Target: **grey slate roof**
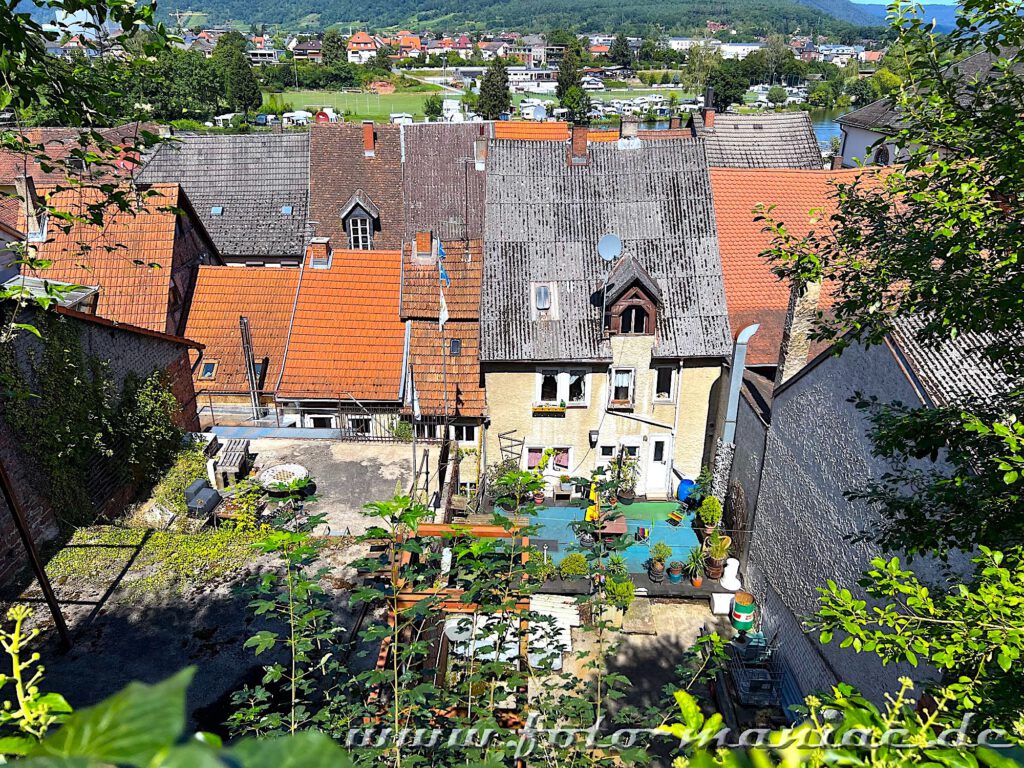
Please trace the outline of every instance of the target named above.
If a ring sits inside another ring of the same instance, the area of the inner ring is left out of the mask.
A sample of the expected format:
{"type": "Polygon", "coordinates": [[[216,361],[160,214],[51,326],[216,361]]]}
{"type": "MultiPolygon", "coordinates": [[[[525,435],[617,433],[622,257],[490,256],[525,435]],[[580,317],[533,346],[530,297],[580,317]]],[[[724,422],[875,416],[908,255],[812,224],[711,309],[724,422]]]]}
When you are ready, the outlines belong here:
{"type": "Polygon", "coordinates": [[[715,115],[713,128],[707,129],[700,114],[694,114],[694,126],[698,136],[704,138],[709,166],[717,167],[752,168],[788,168],[819,170],[823,168],[822,151],[817,141],[809,115],[803,112],[785,112],[784,113],[744,114],[720,113],[715,115]]]}
{"type": "Polygon", "coordinates": [[[489,137],[492,132],[492,123],[418,123],[401,126],[403,191],[407,237],[412,239],[417,231],[431,231],[443,241],[481,239],[483,235],[485,180],[486,172],[476,170],[474,160],[474,145],[478,137],[489,137]]]}
{"type": "Polygon", "coordinates": [[[182,186],[222,256],[227,259],[270,258],[298,259],[303,255],[308,207],[309,165],[309,133],[226,135],[198,135],[181,137],[175,141],[162,144],[147,161],[137,180],[143,183],[176,182],[182,186]],[[216,206],[224,208],[221,215],[213,216],[210,210],[216,206]],[[291,215],[281,213],[284,206],[292,206],[291,215]]]}
{"type": "MultiPolygon", "coordinates": [[[[839,117],[837,121],[840,125],[865,129],[888,135],[895,133],[900,127],[899,115],[895,103],[887,97],[873,102],[839,117]]],[[[998,56],[986,51],[975,54],[947,68],[946,77],[953,77],[964,86],[964,103],[970,103],[970,86],[989,77],[998,58],[1010,58],[1020,53],[1016,48],[1004,48],[998,56]]],[[[1019,74],[1024,74],[1024,63],[1018,63],[1013,69],[1019,74]]]]}
{"type": "Polygon", "coordinates": [[[597,254],[597,242],[604,233],[617,233],[623,242],[623,254],[631,255],[658,283],[663,299],[657,318],[655,355],[673,357],[720,357],[730,350],[730,335],[708,169],[701,143],[692,139],[631,142],[636,149],[620,148],[618,141],[590,144],[588,165],[569,167],[565,142],[492,141],[488,159],[483,293],[481,299],[481,357],[482,361],[609,360],[609,343],[601,339],[601,290],[608,267],[597,254]],[[554,281],[557,320],[531,320],[530,281],[554,281]]]}
{"type": "Polygon", "coordinates": [[[962,333],[954,339],[935,344],[923,343],[917,336],[925,321],[919,316],[894,318],[891,338],[932,401],[939,405],[961,405],[970,399],[992,401],[1007,393],[1011,389],[1012,379],[981,350],[994,342],[991,336],[973,333],[962,333]]]}

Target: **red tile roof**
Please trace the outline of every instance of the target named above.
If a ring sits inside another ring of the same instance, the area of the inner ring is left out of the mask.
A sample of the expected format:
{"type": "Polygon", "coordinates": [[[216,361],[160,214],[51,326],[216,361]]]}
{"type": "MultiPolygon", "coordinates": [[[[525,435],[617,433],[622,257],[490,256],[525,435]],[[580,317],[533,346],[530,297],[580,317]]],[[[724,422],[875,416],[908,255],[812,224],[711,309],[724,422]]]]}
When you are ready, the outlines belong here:
{"type": "Polygon", "coordinates": [[[545,141],[567,141],[569,137],[569,125],[564,122],[537,122],[515,121],[499,121],[494,124],[494,139],[545,141]]]}
{"type": "Polygon", "coordinates": [[[445,382],[448,395],[448,416],[481,417],[486,411],[486,397],[481,382],[479,359],[479,345],[480,327],[478,322],[449,322],[445,324],[443,339],[437,321],[419,320],[411,322],[410,349],[410,362],[421,413],[429,415],[445,415],[445,382]],[[451,355],[451,339],[458,339],[461,346],[459,355],[451,355]]]}
{"type": "Polygon", "coordinates": [[[401,255],[399,251],[366,251],[334,250],[331,269],[314,269],[306,265],[300,286],[283,375],[277,393],[283,397],[321,397],[335,399],[354,398],[358,400],[395,400],[399,396],[406,329],[399,316],[399,299],[401,272],[401,255]]]}
{"type": "Polygon", "coordinates": [[[620,131],[608,129],[589,129],[587,136],[587,140],[592,143],[597,142],[606,142],[617,141],[620,137],[620,131]]]}
{"type": "MultiPolygon", "coordinates": [[[[451,286],[444,289],[446,303],[451,320],[479,320],[483,259],[483,243],[480,239],[468,242],[454,241],[444,243],[445,256],[445,269],[451,279],[451,286]]],[[[407,248],[403,268],[403,278],[401,314],[404,319],[437,319],[440,304],[439,283],[439,271],[436,261],[423,262],[413,259],[411,246],[407,248]]]]}
{"type": "MultiPolygon", "coordinates": [[[[785,169],[747,169],[711,168],[711,179],[730,325],[734,334],[756,321],[761,324],[748,349],[747,365],[777,365],[790,292],[788,285],[774,276],[767,260],[759,255],[770,246],[772,238],[761,222],[755,222],[753,210],[758,204],[775,205],[772,216],[784,222],[792,234],[799,236],[816,229],[809,211],[820,208],[826,217],[835,210],[833,180],[849,183],[864,170],[816,171],[785,169]]],[[[823,290],[823,304],[827,303],[827,292],[823,290]]]]}
{"type": "MultiPolygon", "coordinates": [[[[192,209],[186,197],[177,184],[159,184],[148,188],[156,194],[142,199],[137,210],[125,212],[111,206],[105,214],[102,228],[80,221],[71,224],[66,232],[56,220],[48,223],[46,242],[36,245],[37,257],[53,262],[51,266],[39,272],[36,276],[83,285],[97,285],[101,287],[96,313],[112,320],[158,331],[174,332],[180,329],[172,327],[172,273],[198,254],[176,253],[178,213],[167,208],[192,209]]],[[[80,216],[87,214],[87,205],[104,200],[99,189],[89,187],[58,192],[49,197],[51,208],[80,216]]],[[[208,252],[216,253],[196,217],[191,216],[206,242],[208,252]]],[[[188,296],[180,295],[177,301],[186,302],[188,296]]],[[[48,191],[44,188],[38,191],[43,196],[48,191]]]]}
{"type": "Polygon", "coordinates": [[[206,266],[200,269],[187,326],[186,337],[200,339],[206,346],[204,361],[218,363],[213,379],[196,379],[197,391],[244,392],[249,387],[241,350],[239,317],[243,315],[248,318],[256,362],[267,359],[267,370],[264,377],[264,389],[273,390],[280,375],[299,278],[299,269],[262,267],[206,266]]]}

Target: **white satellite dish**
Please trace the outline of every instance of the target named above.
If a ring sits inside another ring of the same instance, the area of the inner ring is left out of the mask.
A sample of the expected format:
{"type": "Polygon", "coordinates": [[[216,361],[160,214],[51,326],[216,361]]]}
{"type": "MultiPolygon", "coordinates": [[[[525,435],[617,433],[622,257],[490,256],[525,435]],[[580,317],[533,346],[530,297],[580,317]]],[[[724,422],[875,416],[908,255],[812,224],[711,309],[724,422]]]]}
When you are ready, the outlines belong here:
{"type": "Polygon", "coordinates": [[[613,261],[621,255],[622,249],[622,242],[618,236],[610,233],[602,236],[599,241],[598,246],[598,251],[601,258],[607,262],[613,261]]]}

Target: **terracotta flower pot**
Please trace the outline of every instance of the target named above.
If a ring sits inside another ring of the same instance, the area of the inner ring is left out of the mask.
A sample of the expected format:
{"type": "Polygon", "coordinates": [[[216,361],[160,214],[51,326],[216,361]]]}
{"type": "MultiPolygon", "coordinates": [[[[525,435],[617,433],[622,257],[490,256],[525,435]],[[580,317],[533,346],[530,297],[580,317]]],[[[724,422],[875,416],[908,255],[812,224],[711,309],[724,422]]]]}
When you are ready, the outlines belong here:
{"type": "Polygon", "coordinates": [[[696,576],[691,578],[691,585],[695,588],[701,588],[703,581],[703,576],[696,576]]]}

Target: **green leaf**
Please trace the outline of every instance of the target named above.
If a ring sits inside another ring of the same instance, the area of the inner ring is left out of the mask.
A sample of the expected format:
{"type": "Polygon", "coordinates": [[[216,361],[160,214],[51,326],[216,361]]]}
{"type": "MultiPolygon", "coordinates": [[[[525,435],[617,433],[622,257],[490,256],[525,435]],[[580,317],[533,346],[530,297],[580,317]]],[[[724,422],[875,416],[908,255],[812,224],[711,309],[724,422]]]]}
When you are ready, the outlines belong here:
{"type": "Polygon", "coordinates": [[[186,692],[195,671],[189,667],[170,679],[154,685],[131,683],[125,689],[94,706],[74,713],[57,732],[45,739],[31,754],[90,758],[109,763],[143,765],[150,763],[159,753],[169,748],[181,735],[185,727],[186,692]]]}
{"type": "Polygon", "coordinates": [[[244,644],[245,648],[255,647],[255,655],[258,655],[274,646],[278,638],[276,633],[264,630],[259,632],[247,640],[244,644]]]}
{"type": "Polygon", "coordinates": [[[0,755],[16,755],[20,756],[28,754],[36,744],[35,740],[26,736],[9,736],[0,738],[0,755]]]}
{"type": "Polygon", "coordinates": [[[349,768],[352,764],[350,759],[338,744],[322,733],[314,732],[303,732],[293,736],[259,740],[253,739],[244,740],[228,751],[227,755],[238,762],[244,768],[349,768]]]}

